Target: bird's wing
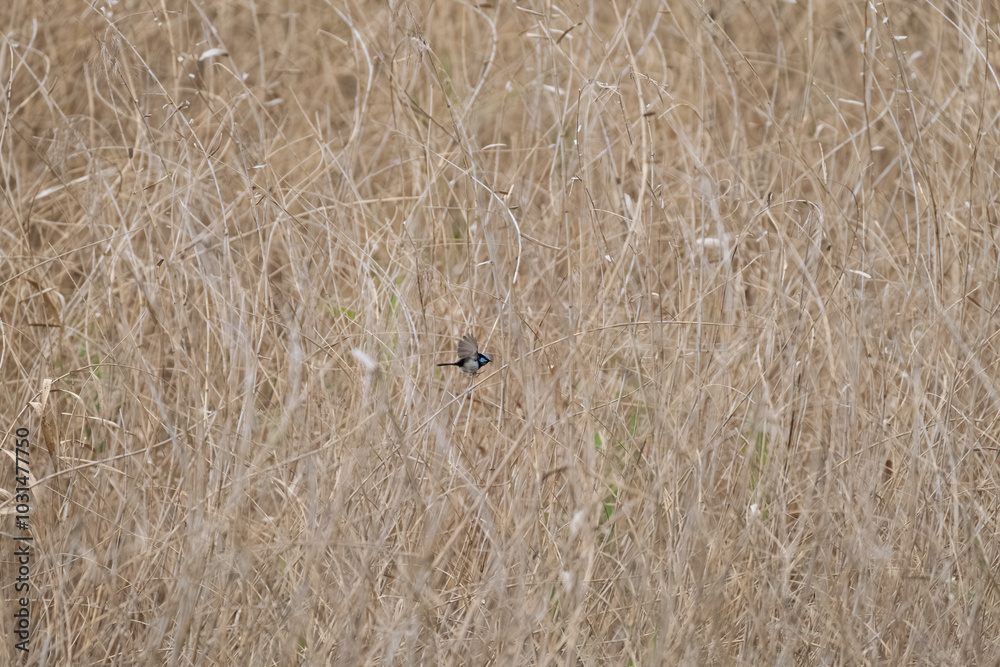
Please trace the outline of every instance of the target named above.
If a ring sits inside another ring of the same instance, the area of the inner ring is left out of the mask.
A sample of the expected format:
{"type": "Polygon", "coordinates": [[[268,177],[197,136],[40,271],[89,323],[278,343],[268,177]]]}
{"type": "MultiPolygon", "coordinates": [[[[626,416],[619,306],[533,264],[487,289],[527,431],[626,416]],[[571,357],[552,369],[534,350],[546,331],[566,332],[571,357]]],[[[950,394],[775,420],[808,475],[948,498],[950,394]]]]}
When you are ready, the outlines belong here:
{"type": "Polygon", "coordinates": [[[460,359],[477,356],[478,351],[478,345],[475,336],[471,334],[465,334],[458,344],[458,355],[460,359]]]}

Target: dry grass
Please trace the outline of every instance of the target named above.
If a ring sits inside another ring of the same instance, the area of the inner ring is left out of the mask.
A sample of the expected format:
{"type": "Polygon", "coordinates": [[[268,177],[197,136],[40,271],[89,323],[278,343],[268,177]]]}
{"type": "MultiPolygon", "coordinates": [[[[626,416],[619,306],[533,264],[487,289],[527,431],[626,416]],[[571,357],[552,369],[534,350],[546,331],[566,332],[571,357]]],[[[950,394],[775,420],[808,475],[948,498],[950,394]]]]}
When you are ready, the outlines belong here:
{"type": "MultiPolygon", "coordinates": [[[[881,3],[469,0],[92,4],[10,0],[3,5],[0,265],[4,449],[20,425],[33,431],[33,638],[27,664],[273,665],[996,664],[1000,657],[999,283],[997,10],[899,0],[881,3]],[[495,360],[473,385],[453,368],[437,369],[468,331],[495,360]]],[[[4,536],[3,656],[24,660],[13,648],[13,540],[4,536]]],[[[15,484],[8,464],[0,475],[5,512],[15,484]]]]}

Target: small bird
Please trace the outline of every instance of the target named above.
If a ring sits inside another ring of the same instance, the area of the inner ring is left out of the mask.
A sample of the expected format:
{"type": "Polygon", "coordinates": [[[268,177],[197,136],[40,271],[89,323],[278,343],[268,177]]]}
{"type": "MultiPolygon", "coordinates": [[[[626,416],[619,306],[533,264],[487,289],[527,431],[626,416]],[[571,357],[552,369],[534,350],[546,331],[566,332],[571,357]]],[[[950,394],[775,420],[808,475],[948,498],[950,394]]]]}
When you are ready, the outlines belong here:
{"type": "Polygon", "coordinates": [[[478,344],[474,335],[466,333],[458,343],[458,351],[459,361],[452,363],[447,363],[437,364],[437,366],[457,366],[463,372],[471,376],[476,374],[482,367],[491,362],[491,359],[478,351],[478,344]]]}

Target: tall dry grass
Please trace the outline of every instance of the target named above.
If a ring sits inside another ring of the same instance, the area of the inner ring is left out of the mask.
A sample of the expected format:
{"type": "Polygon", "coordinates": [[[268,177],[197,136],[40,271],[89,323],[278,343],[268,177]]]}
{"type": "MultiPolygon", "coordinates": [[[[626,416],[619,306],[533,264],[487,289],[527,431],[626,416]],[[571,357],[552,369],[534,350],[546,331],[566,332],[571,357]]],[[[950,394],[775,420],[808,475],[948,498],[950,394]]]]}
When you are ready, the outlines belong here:
{"type": "Polygon", "coordinates": [[[3,447],[12,452],[15,428],[32,430],[32,642],[27,658],[14,649],[13,473],[8,461],[0,472],[4,550],[2,655],[29,664],[315,665],[996,664],[1000,657],[998,451],[1000,308],[997,9],[982,4],[925,2],[449,1],[41,3],[10,0],[1,8],[0,299],[3,447]],[[448,367],[461,334],[474,332],[494,361],[474,383],[448,367]]]}

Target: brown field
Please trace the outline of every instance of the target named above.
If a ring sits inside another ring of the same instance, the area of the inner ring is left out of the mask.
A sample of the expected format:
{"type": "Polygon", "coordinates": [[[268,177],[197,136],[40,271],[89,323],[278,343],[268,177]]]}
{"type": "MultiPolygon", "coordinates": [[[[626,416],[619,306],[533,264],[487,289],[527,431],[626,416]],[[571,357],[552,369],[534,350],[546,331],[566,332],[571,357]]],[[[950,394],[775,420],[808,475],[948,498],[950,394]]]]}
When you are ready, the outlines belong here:
{"type": "Polygon", "coordinates": [[[5,457],[0,473],[1,663],[39,665],[996,665],[1000,659],[1000,174],[1000,9],[975,3],[643,0],[385,0],[66,3],[8,0],[0,10],[0,233],[0,409],[5,457]],[[16,429],[30,431],[29,593],[18,592],[16,429]],[[467,331],[494,360],[473,382],[446,363],[467,331]],[[29,596],[31,650],[18,651],[15,613],[29,596]]]}

